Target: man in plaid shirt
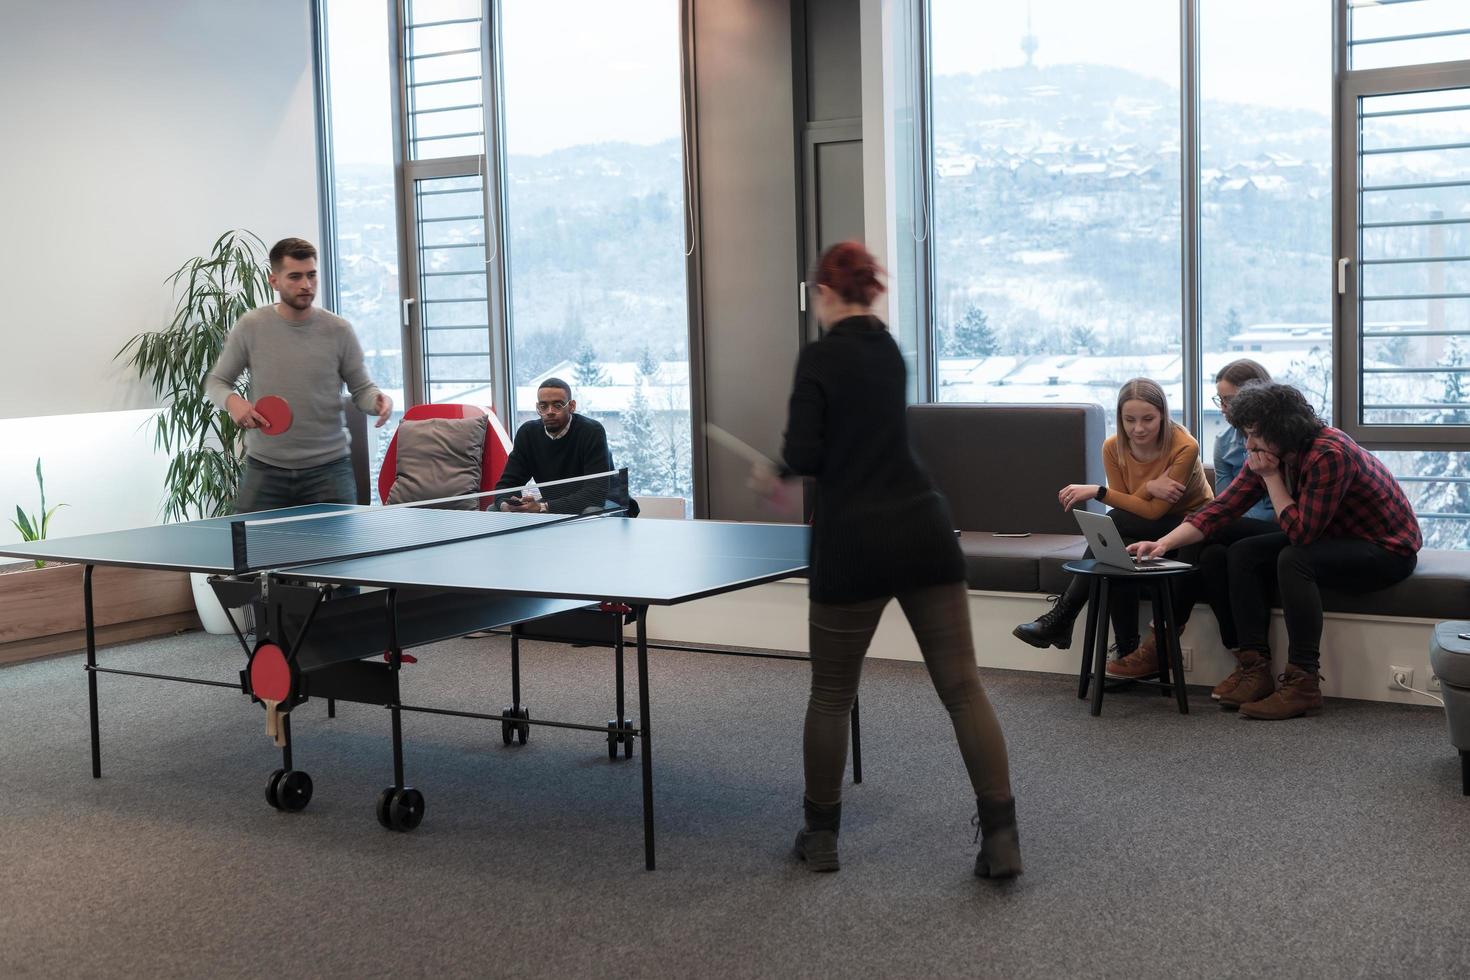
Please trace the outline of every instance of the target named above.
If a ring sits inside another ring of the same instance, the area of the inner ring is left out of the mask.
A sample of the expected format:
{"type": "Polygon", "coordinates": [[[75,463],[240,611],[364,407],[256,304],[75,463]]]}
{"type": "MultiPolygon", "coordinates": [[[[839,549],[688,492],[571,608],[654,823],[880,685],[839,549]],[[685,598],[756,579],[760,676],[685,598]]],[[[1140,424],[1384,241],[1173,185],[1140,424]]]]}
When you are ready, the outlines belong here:
{"type": "Polygon", "coordinates": [[[1246,512],[1264,494],[1270,496],[1281,531],[1242,538],[1229,544],[1226,561],[1231,607],[1240,644],[1238,676],[1232,696],[1220,699],[1223,707],[1238,707],[1245,717],[1278,720],[1316,713],[1322,706],[1318,669],[1323,616],[1319,585],[1360,593],[1385,588],[1409,576],[1415,568],[1422,538],[1412,507],[1388,469],[1343,432],[1325,425],[1298,390],[1282,383],[1251,383],[1241,388],[1231,405],[1230,421],[1246,435],[1247,464],[1226,489],[1162,539],[1128,546],[1135,555],[1154,556],[1211,538],[1246,512]],[[1279,590],[1289,638],[1288,663],[1278,688],[1272,679],[1268,635],[1273,583],[1279,590]]]}

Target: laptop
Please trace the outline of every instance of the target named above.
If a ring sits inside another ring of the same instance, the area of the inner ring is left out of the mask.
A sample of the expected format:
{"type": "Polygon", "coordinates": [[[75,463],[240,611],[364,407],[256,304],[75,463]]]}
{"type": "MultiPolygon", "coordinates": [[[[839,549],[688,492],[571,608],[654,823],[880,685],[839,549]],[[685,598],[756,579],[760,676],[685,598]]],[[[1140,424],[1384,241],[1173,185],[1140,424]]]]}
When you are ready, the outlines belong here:
{"type": "Polygon", "coordinates": [[[1166,571],[1193,568],[1191,564],[1167,558],[1136,559],[1127,552],[1123,540],[1110,516],[1078,509],[1073,512],[1096,560],[1111,567],[1139,573],[1166,571]]]}

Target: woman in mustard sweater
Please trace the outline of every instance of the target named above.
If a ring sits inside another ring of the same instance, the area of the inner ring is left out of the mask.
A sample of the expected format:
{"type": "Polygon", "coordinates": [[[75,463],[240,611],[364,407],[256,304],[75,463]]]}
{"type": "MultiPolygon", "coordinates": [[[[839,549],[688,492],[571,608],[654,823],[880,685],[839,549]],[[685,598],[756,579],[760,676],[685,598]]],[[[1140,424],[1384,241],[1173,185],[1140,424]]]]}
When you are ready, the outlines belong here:
{"type": "MultiPolygon", "coordinates": [[[[1122,385],[1117,398],[1116,434],[1107,438],[1101,448],[1108,485],[1073,484],[1063,488],[1057,496],[1065,511],[1095,499],[1110,505],[1116,526],[1126,541],[1156,540],[1155,531],[1166,533],[1213,497],[1200,458],[1198,444],[1187,430],[1170,419],[1164,389],[1151,379],[1137,378],[1122,385]]],[[[1110,677],[1143,677],[1159,671],[1156,647],[1152,634],[1140,645],[1138,631],[1138,603],[1132,590],[1115,590],[1110,613],[1120,658],[1108,667],[1110,677]]],[[[1087,582],[1075,576],[1052,609],[1036,620],[1016,627],[1012,634],[1037,648],[1069,648],[1075,619],[1087,602],[1087,582]]],[[[1193,573],[1175,591],[1176,621],[1182,629],[1196,598],[1193,573]]]]}

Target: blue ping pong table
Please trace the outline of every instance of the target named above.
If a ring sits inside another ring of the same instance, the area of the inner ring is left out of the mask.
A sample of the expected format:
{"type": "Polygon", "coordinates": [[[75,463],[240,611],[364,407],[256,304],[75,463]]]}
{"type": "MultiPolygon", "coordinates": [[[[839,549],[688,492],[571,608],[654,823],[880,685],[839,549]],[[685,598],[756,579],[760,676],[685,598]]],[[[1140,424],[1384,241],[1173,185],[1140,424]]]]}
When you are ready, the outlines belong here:
{"type": "Polygon", "coordinates": [[[290,710],[313,696],[390,708],[393,749],[393,784],[378,795],[377,817],[386,828],[411,831],[423,817],[423,795],[404,780],[400,713],[407,711],[498,721],[523,744],[531,725],[608,733],[609,745],[640,746],[646,868],[655,867],[647,622],[648,609],[709,597],[800,574],[807,566],[808,530],[805,526],[699,521],[630,520],[620,515],[583,517],[340,505],[311,506],[0,547],[0,555],[82,563],[93,777],[101,778],[97,675],[114,674],[233,688],[269,706],[284,764],[268,779],[267,800],[279,809],[300,810],[311,798],[310,777],[293,766],[290,710]],[[486,630],[521,627],[588,607],[628,611],[635,623],[639,710],[636,728],[623,717],[621,670],[622,619],[618,619],[619,682],[616,720],[608,726],[532,719],[520,703],[517,674],[514,708],[496,715],[402,703],[399,678],[405,649],[486,630]],[[97,564],[205,573],[226,608],[254,607],[256,628],[253,646],[235,621],[235,634],[249,659],[235,682],[99,667],[93,626],[92,571],[97,564]],[[267,695],[254,689],[268,675],[267,656],[276,658],[278,689],[267,695]]]}

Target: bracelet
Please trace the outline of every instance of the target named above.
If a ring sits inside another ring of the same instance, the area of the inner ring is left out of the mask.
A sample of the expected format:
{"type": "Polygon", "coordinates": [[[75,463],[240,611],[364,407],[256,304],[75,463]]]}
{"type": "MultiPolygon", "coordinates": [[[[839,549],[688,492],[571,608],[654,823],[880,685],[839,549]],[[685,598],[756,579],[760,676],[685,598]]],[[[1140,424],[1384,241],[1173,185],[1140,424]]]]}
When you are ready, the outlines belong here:
{"type": "Polygon", "coordinates": [[[1094,499],[1101,501],[1105,499],[1108,488],[1104,485],[1100,485],[1094,499]]]}

